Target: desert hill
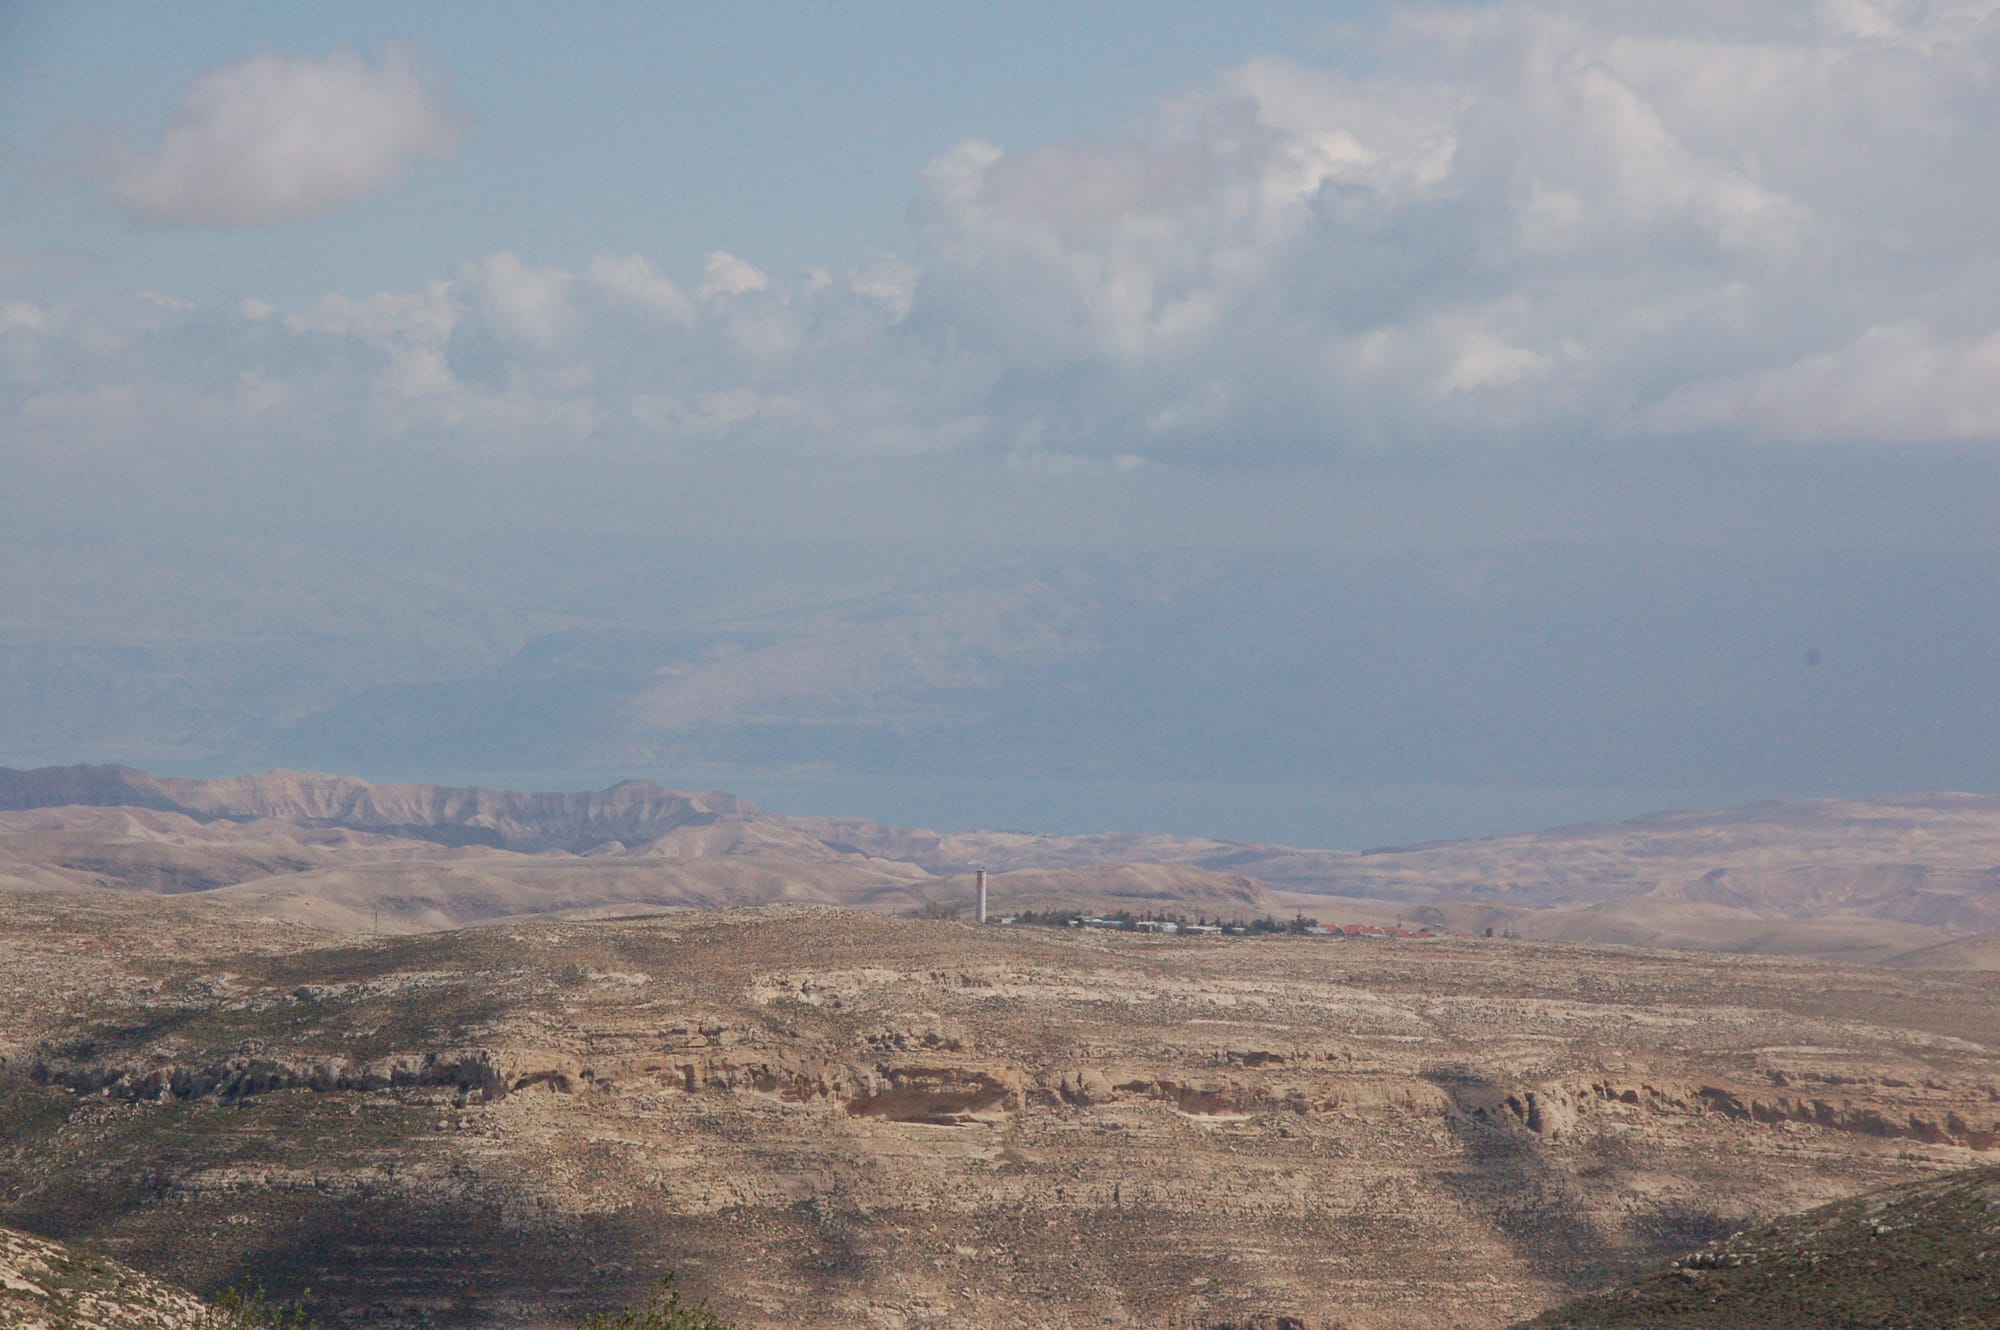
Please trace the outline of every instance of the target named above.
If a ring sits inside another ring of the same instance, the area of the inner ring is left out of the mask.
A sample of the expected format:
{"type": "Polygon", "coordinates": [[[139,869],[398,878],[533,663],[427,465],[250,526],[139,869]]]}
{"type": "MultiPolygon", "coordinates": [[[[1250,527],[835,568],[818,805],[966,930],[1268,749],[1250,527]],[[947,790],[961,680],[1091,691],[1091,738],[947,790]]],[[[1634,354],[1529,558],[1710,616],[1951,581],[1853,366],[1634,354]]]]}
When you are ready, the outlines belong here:
{"type": "Polygon", "coordinates": [[[1915,968],[1929,968],[1967,970],[2000,970],[2000,933],[1986,933],[1937,944],[1890,958],[1887,963],[1915,968]]]}
{"type": "MultiPolygon", "coordinates": [[[[245,815],[243,820],[142,807],[64,806],[0,813],[0,888],[85,891],[112,889],[164,894],[199,893],[206,899],[358,933],[449,928],[516,917],[714,908],[783,901],[843,904],[898,913],[965,902],[973,892],[969,875],[933,874],[917,864],[877,858],[851,847],[829,845],[774,818],[684,823],[630,848],[612,841],[584,853],[511,851],[484,845],[446,844],[407,833],[354,830],[323,821],[245,815]]],[[[1092,865],[1053,874],[1031,870],[995,876],[996,887],[1015,908],[1184,909],[1257,915],[1273,907],[1254,880],[1180,864],[1092,865]]]]}
{"type": "Polygon", "coordinates": [[[445,928],[528,915],[719,907],[791,900],[902,910],[967,901],[972,867],[989,868],[1000,909],[1067,907],[1250,914],[1297,911],[1347,920],[1396,919],[1450,929],[1562,940],[1830,956],[1913,965],[1992,965],[1990,949],[1946,945],[2000,929],[2000,798],[1946,794],[1867,802],[1829,800],[1644,817],[1622,823],[1366,852],[1303,849],[1146,834],[1052,836],[999,832],[950,833],[769,813],[733,796],[627,781],[593,793],[537,793],[369,782],[285,771],[213,781],[155,777],[125,766],[0,770],[0,887],[217,892],[216,898],[341,928],[445,928]]]}
{"type": "Polygon", "coordinates": [[[10,1330],[199,1330],[212,1308],[191,1293],[134,1271],[116,1262],[0,1226],[0,1325],[10,1330]]]}
{"type": "Polygon", "coordinates": [[[282,771],[207,781],[159,777],[123,766],[83,766],[19,771],[0,768],[0,811],[72,805],[134,807],[176,812],[204,820],[280,819],[308,827],[330,827],[403,836],[451,845],[478,844],[529,852],[552,849],[582,852],[611,841],[646,842],[681,827],[753,816],[754,807],[725,793],[675,793],[650,782],[630,781],[590,793],[527,793],[429,785],[382,785],[323,774],[282,771]]]}
{"type": "Polygon", "coordinates": [[[556,1326],[622,1303],[667,1266],[747,1327],[1245,1326],[1290,1317],[1314,1330],[1488,1330],[1783,1214],[1991,1159],[2000,1141],[2000,980],[1986,975],[1470,938],[1399,947],[994,928],[800,904],[358,939],[225,906],[210,893],[0,892],[0,1224],[87,1247],[204,1293],[253,1275],[282,1297],[309,1285],[332,1325],[556,1326]]]}
{"type": "Polygon", "coordinates": [[[1733,1236],[1675,1261],[1673,1267],[1611,1291],[1578,1300],[1524,1323],[1522,1330],[1731,1330],[1752,1325],[1764,1330],[1821,1330],[1832,1325],[1862,1330],[1984,1330],[2000,1323],[2000,1168],[1989,1165],[1865,1194],[1733,1236]]]}

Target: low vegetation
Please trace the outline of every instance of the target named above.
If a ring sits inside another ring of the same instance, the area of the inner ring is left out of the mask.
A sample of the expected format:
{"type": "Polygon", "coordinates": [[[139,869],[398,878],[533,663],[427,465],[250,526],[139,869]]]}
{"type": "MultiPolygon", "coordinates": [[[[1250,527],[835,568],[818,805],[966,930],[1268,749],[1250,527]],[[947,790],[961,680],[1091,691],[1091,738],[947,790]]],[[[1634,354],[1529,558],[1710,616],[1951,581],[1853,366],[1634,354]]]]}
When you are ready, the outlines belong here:
{"type": "Polygon", "coordinates": [[[654,1284],[644,1299],[614,1314],[596,1314],[586,1317],[582,1330],[733,1330],[732,1326],[704,1301],[692,1302],[681,1292],[675,1273],[669,1272],[654,1284]]]}
{"type": "Polygon", "coordinates": [[[210,1309],[197,1324],[196,1330],[316,1330],[316,1324],[308,1310],[310,1291],[304,1292],[289,1306],[270,1297],[260,1285],[248,1280],[226,1290],[215,1298],[210,1309]]]}
{"type": "Polygon", "coordinates": [[[1860,1196],[1794,1216],[1679,1258],[1667,1270],[1544,1313],[1517,1330],[1826,1330],[1989,1330],[2000,1323],[2000,1166],[1954,1173],[1933,1181],[1860,1196]]]}

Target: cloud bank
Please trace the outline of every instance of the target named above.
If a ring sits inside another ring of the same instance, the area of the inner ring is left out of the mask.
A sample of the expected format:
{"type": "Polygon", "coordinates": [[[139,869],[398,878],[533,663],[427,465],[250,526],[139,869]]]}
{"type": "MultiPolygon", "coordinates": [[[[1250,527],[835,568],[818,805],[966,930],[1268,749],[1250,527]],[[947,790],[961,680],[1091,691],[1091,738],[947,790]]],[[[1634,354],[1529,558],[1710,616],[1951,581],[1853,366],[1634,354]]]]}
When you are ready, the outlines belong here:
{"type": "MultiPolygon", "coordinates": [[[[2000,197],[2000,5],[1993,0],[1832,0],[1817,7],[1528,3],[1400,12],[1340,69],[1273,56],[1234,68],[1106,136],[1014,150],[965,141],[927,165],[906,254],[855,270],[770,274],[743,257],[603,254],[563,267],[502,253],[471,260],[417,290],[329,294],[302,308],[191,309],[137,299],[117,311],[8,306],[0,325],[0,400],[43,448],[328,444],[358,438],[487,454],[705,449],[851,457],[980,452],[1024,466],[1128,467],[1154,460],[1217,464],[1370,452],[1697,440],[1968,445],[2000,442],[2000,276],[1989,225],[2000,197]]],[[[126,204],[161,221],[254,224],[313,214],[372,189],[416,157],[447,152],[458,131],[406,55],[376,61],[257,58],[201,82],[159,149],[120,179],[126,204]]]]}
{"type": "Polygon", "coordinates": [[[134,217],[165,225],[250,227],[275,225],[321,216],[364,198],[399,177],[418,161],[446,157],[458,147],[463,127],[410,50],[392,45],[372,61],[344,50],[317,61],[266,53],[210,72],[194,82],[154,151],[118,162],[110,182],[112,194],[134,217]]]}

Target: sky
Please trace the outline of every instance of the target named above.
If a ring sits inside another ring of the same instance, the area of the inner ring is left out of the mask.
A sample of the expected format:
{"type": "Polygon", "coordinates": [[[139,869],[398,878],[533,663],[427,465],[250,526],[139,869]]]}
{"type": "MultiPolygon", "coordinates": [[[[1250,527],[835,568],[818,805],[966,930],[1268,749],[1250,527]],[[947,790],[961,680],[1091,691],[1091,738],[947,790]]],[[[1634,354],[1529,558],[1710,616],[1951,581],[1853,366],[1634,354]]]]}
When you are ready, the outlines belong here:
{"type": "Polygon", "coordinates": [[[1971,0],[1052,5],[8,4],[0,11],[0,523],[10,570],[0,568],[0,762],[119,755],[187,769],[273,761],[549,780],[689,766],[852,811],[978,824],[984,799],[1047,821],[1049,804],[979,788],[916,800],[956,734],[1020,781],[1063,780],[1066,826],[1156,814],[1175,829],[1378,840],[1641,810],[1652,801],[1995,784],[2000,770],[1950,743],[2000,724],[1982,590],[2000,580],[1999,2],[1971,0]],[[1798,734],[1766,676],[1718,667],[1699,715],[1656,708],[1628,662],[1659,647],[1647,605],[1723,606],[1685,623],[1690,661],[1768,623],[1791,661],[1848,632],[1870,663],[1819,720],[1868,742],[1774,762],[1728,736],[1798,734]],[[1298,689],[1245,653],[1213,679],[1262,728],[1190,727],[1190,683],[1107,668],[1107,653],[1259,631],[1230,612],[1275,585],[1300,630],[1271,651],[1316,679],[1370,679],[1427,640],[1473,663],[1426,659],[1395,706],[1372,683],[1298,689]],[[1425,588],[1506,582],[1554,616],[1566,560],[1629,573],[1570,584],[1563,629],[1628,683],[1600,704],[1640,718],[1579,748],[1553,741],[1565,698],[1517,635],[1425,588]],[[566,707],[594,706],[588,743],[478,744],[452,722],[452,761],[360,742],[440,688],[445,710],[559,656],[566,707]],[[1133,798],[1144,781],[1224,779],[1284,790],[1285,820],[1231,817],[1229,799],[1133,798]],[[1079,668],[1123,729],[1077,725],[1024,747],[1024,706],[1067,715],[1051,681],[1079,668]],[[1449,732],[1485,716],[1521,750],[1518,780],[1490,753],[1453,770],[1449,732]],[[611,557],[708,593],[595,595],[611,557]],[[1330,616],[1369,588],[1384,617],[1371,647],[1330,616]],[[1476,788],[1398,821],[1381,790],[1476,788]],[[109,696],[153,698],[158,725],[109,727],[109,696]],[[1363,752],[1369,759],[1300,761],[1285,729],[1363,752]],[[907,625],[900,657],[854,645],[870,621],[907,625]],[[575,631],[626,634],[587,659],[548,640],[575,631]],[[134,581],[189,598],[169,619],[135,601],[134,581]],[[296,662],[322,638],[344,664],[323,677],[296,662]],[[1387,714],[1411,729],[1410,760],[1376,733],[1387,714]],[[1465,696],[1453,671],[1515,660],[1465,696]],[[1707,762],[1652,760],[1696,732],[1707,762]],[[1378,811],[1312,821],[1328,798],[1378,811]],[[1178,735],[1167,772],[1146,735],[1178,735]]]}

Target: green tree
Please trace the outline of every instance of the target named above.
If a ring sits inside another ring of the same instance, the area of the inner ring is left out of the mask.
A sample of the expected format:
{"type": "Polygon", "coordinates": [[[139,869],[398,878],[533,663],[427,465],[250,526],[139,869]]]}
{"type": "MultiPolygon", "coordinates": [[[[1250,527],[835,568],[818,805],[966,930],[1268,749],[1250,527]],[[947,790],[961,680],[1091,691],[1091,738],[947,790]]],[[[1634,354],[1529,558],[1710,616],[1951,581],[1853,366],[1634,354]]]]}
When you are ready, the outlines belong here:
{"type": "Polygon", "coordinates": [[[246,1278],[242,1283],[225,1290],[213,1299],[212,1307],[197,1324],[197,1330],[314,1330],[315,1324],[306,1309],[309,1290],[303,1292],[289,1310],[269,1297],[260,1285],[246,1278]]]}
{"type": "Polygon", "coordinates": [[[680,1290],[675,1273],[669,1272],[661,1277],[650,1289],[645,1299],[614,1314],[593,1314],[585,1318],[583,1330],[733,1330],[729,1323],[713,1310],[706,1301],[690,1302],[680,1290]]]}

